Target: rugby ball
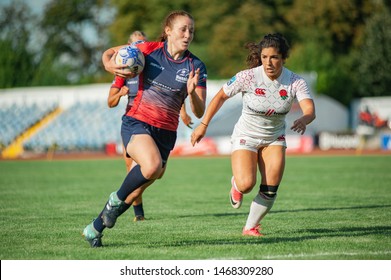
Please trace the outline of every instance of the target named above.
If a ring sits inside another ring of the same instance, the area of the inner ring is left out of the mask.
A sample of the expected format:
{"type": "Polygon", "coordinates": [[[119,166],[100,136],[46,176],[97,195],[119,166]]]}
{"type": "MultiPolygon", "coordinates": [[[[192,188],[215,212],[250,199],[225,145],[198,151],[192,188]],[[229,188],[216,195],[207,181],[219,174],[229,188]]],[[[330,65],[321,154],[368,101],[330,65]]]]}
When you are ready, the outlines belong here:
{"type": "Polygon", "coordinates": [[[118,51],[118,52],[116,56],[115,61],[117,65],[125,65],[124,70],[129,73],[134,73],[139,74],[143,71],[145,63],[145,59],[143,54],[137,47],[133,46],[127,46],[122,48],[118,51]]]}

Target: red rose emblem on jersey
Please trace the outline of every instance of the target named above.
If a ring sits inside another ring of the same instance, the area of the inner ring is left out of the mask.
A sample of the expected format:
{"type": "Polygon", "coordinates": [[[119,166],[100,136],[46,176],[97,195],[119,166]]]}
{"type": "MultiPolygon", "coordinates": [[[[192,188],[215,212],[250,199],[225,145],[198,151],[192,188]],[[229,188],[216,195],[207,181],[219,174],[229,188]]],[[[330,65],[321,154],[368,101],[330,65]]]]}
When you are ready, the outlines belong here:
{"type": "Polygon", "coordinates": [[[279,93],[281,97],[282,100],[286,100],[288,96],[287,91],[283,89],[279,91],[279,93]]]}
{"type": "Polygon", "coordinates": [[[265,89],[260,88],[256,88],[255,90],[255,94],[259,96],[264,96],[265,94],[265,89]]]}

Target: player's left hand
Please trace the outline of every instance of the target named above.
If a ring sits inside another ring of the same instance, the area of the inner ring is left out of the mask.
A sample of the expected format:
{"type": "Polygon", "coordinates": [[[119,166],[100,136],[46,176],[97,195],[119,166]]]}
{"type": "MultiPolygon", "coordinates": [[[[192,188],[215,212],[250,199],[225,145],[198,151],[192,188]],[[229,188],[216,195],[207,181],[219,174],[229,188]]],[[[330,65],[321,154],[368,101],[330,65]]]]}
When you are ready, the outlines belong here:
{"type": "Polygon", "coordinates": [[[185,114],[181,114],[181,117],[184,124],[188,127],[192,129],[193,121],[192,123],[191,115],[190,117],[187,113],[185,114]]]}
{"type": "Polygon", "coordinates": [[[300,119],[298,119],[294,121],[292,127],[291,125],[291,130],[295,131],[296,132],[301,134],[302,136],[305,133],[306,129],[306,124],[300,119]]]}
{"type": "Polygon", "coordinates": [[[191,121],[187,124],[186,125],[187,127],[191,129],[192,129],[192,125],[195,124],[191,121]]]}
{"type": "Polygon", "coordinates": [[[194,71],[196,72],[192,71],[189,73],[189,77],[187,83],[188,94],[190,94],[194,92],[197,85],[199,78],[200,70],[199,68],[194,71]]]}

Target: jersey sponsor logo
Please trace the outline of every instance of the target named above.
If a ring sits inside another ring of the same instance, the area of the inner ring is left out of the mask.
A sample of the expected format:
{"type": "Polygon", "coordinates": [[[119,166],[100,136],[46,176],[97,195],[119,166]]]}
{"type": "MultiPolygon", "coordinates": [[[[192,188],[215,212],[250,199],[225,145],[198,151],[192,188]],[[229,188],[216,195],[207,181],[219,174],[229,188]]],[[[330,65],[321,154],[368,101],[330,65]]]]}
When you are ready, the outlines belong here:
{"type": "Polygon", "coordinates": [[[239,144],[241,145],[245,145],[246,144],[246,140],[244,139],[240,139],[239,144]]]}
{"type": "Polygon", "coordinates": [[[266,116],[270,116],[274,114],[275,110],[274,109],[270,109],[266,111],[264,115],[266,116]]]}
{"type": "Polygon", "coordinates": [[[173,88],[169,86],[153,80],[149,79],[148,81],[154,86],[155,86],[161,89],[171,91],[175,91],[175,89],[173,89],[173,88]]]}
{"type": "Polygon", "coordinates": [[[127,79],[126,82],[127,85],[134,85],[138,84],[138,78],[136,79],[127,79]]]}
{"type": "Polygon", "coordinates": [[[187,83],[187,82],[189,75],[189,71],[187,69],[183,68],[183,69],[178,70],[176,74],[176,81],[183,83],[187,83]]]}
{"type": "Polygon", "coordinates": [[[279,91],[280,96],[282,100],[286,100],[288,97],[287,91],[284,89],[283,89],[279,91]]]}
{"type": "Polygon", "coordinates": [[[279,115],[285,115],[289,112],[276,112],[275,109],[269,109],[266,111],[257,110],[253,108],[252,108],[248,105],[247,104],[247,108],[253,112],[258,114],[266,116],[279,115]]]}
{"type": "Polygon", "coordinates": [[[260,88],[256,88],[255,91],[255,95],[260,96],[265,96],[266,92],[266,89],[260,88]]]}
{"type": "Polygon", "coordinates": [[[165,68],[160,65],[156,63],[152,62],[151,64],[150,62],[150,65],[161,70],[165,70],[163,69],[165,68]]]}
{"type": "Polygon", "coordinates": [[[229,86],[236,81],[236,76],[234,76],[227,82],[227,86],[229,86]]]}

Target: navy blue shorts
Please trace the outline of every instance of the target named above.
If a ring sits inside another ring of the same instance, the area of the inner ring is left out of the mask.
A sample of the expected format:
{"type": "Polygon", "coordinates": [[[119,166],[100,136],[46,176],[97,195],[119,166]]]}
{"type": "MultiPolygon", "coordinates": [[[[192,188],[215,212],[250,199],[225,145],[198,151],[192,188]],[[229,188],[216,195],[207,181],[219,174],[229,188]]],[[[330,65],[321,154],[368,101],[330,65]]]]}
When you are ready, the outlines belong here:
{"type": "MultiPolygon", "coordinates": [[[[175,145],[177,136],[177,132],[158,128],[150,125],[146,123],[133,118],[129,116],[124,115],[122,118],[121,135],[124,147],[126,147],[131,139],[132,135],[143,134],[147,134],[151,136],[155,142],[159,150],[164,164],[166,163],[168,158],[171,151],[175,145]]],[[[131,157],[127,153],[126,154],[127,157],[131,157]]]]}

